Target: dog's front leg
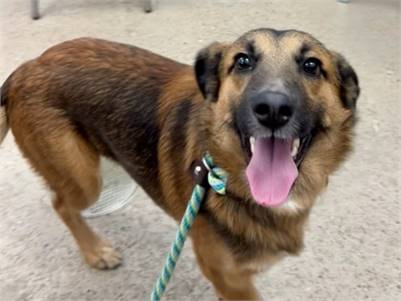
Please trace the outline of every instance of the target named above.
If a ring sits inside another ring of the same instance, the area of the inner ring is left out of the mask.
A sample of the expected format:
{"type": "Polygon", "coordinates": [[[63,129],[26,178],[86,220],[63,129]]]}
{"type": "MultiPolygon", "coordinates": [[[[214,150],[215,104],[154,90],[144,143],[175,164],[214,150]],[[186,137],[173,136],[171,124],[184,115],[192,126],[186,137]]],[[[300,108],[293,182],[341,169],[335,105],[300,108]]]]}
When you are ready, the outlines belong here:
{"type": "Polygon", "coordinates": [[[231,252],[211,226],[205,221],[200,218],[198,218],[192,231],[192,237],[194,249],[200,268],[203,273],[212,283],[220,300],[262,300],[262,298],[253,284],[252,277],[255,272],[245,268],[234,260],[231,252]]]}

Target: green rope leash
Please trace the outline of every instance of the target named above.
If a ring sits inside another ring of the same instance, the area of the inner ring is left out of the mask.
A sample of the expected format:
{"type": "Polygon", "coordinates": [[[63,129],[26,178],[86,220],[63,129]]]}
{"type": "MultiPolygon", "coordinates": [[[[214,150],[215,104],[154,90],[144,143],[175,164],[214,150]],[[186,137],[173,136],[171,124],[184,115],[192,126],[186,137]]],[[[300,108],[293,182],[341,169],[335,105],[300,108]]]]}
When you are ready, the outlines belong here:
{"type": "Polygon", "coordinates": [[[166,289],[168,283],[174,271],[177,262],[183,248],[186,237],[193,224],[201,205],[205,195],[206,189],[208,185],[219,194],[225,194],[227,178],[225,171],[220,168],[215,166],[210,155],[207,153],[200,162],[194,166],[194,177],[197,184],[195,186],[177,232],[175,240],[172,245],[164,266],[162,271],[152,291],[151,297],[151,301],[159,301],[166,289]],[[205,180],[207,174],[207,184],[205,180]]]}

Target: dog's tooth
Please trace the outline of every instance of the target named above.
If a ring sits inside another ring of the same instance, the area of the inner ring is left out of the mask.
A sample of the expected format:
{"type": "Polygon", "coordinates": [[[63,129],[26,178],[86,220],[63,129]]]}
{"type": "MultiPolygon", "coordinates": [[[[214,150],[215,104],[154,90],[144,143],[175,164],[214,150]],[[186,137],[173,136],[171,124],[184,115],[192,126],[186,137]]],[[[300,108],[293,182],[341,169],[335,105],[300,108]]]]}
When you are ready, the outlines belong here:
{"type": "Polygon", "coordinates": [[[250,143],[250,148],[252,155],[254,152],[255,143],[255,139],[254,137],[250,137],[249,141],[250,143]]]}
{"type": "Polygon", "coordinates": [[[292,145],[291,156],[294,157],[297,155],[300,144],[300,139],[298,138],[294,140],[292,145]]]}
{"type": "Polygon", "coordinates": [[[250,144],[253,144],[254,146],[255,142],[255,137],[251,136],[250,139],[250,144]]]}
{"type": "Polygon", "coordinates": [[[293,148],[291,154],[291,155],[293,158],[296,157],[296,156],[298,152],[298,148],[293,148]]]}
{"type": "Polygon", "coordinates": [[[299,148],[300,144],[300,138],[298,138],[294,140],[293,143],[293,147],[299,148]]]}

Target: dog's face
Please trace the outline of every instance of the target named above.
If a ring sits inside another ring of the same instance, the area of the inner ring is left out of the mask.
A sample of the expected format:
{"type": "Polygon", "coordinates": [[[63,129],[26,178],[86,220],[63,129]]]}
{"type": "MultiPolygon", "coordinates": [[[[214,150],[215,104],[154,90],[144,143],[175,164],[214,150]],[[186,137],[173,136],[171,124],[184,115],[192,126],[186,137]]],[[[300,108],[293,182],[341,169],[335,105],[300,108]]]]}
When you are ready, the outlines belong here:
{"type": "Polygon", "coordinates": [[[277,31],[269,29],[259,29],[245,34],[232,44],[214,43],[199,53],[195,65],[195,72],[200,89],[209,104],[209,124],[210,142],[209,149],[218,164],[229,173],[229,190],[245,199],[252,199],[262,206],[283,208],[289,198],[293,205],[309,209],[316,196],[327,184],[328,176],[340,163],[351,148],[352,129],[355,121],[355,108],[359,90],[357,77],[353,69],[342,56],[325,48],[321,43],[306,33],[295,31],[277,31]]]}

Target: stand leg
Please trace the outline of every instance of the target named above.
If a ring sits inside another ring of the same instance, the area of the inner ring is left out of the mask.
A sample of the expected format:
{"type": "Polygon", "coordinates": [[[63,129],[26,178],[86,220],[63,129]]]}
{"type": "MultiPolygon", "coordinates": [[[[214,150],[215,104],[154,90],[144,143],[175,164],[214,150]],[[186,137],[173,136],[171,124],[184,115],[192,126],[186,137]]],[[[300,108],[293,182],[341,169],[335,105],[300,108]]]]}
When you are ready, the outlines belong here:
{"type": "Polygon", "coordinates": [[[39,0],[31,0],[31,18],[35,20],[36,20],[40,18],[39,9],[39,0]]]}
{"type": "Polygon", "coordinates": [[[144,9],[146,13],[148,13],[152,12],[153,8],[153,0],[143,0],[145,1],[145,5],[144,9]]]}

